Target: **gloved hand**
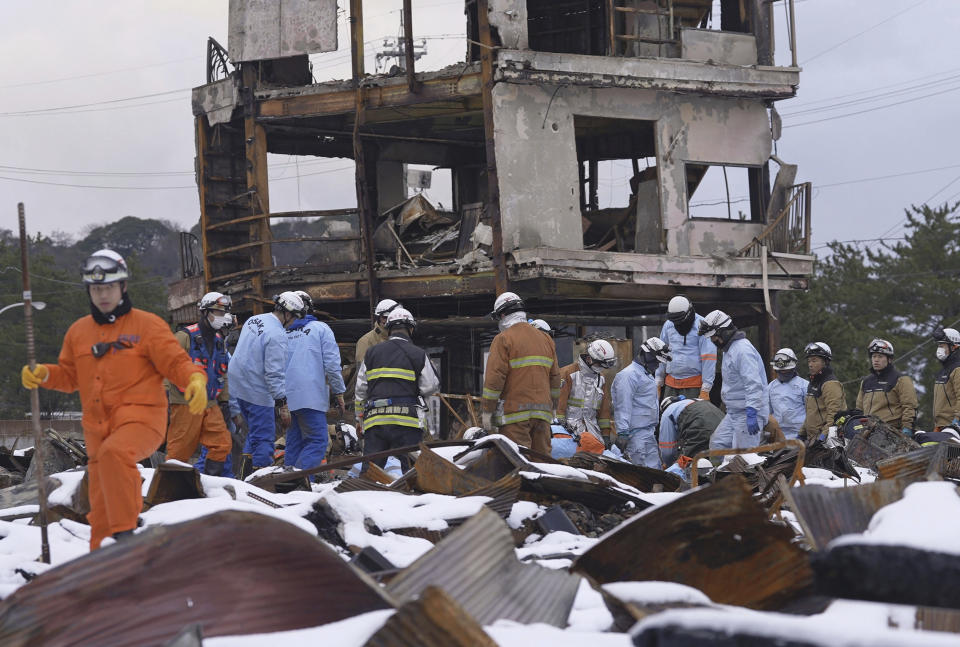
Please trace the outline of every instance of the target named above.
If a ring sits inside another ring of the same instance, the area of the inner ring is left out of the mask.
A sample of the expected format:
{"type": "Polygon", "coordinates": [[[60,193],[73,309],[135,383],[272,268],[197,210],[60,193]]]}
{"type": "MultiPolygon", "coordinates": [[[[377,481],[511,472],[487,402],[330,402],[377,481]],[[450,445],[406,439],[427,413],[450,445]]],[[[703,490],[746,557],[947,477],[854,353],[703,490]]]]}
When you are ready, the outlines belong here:
{"type": "Polygon", "coordinates": [[[283,398],[275,400],[275,411],[281,422],[284,427],[288,427],[292,420],[290,411],[288,407],[286,398],[283,398]]]}
{"type": "Polygon", "coordinates": [[[603,437],[605,448],[606,450],[610,450],[613,444],[613,439],[612,437],[608,435],[604,435],[603,437]]]}
{"type": "Polygon", "coordinates": [[[336,394],[335,399],[336,397],[336,407],[338,410],[341,417],[345,414],[345,404],[343,394],[336,394]]]}
{"type": "Polygon", "coordinates": [[[630,434],[622,434],[618,433],[616,437],[615,443],[616,445],[624,455],[626,455],[626,451],[630,436],[630,434]]]}
{"type": "Polygon", "coordinates": [[[709,401],[710,399],[710,392],[705,390],[701,390],[698,397],[702,400],[706,400],[709,401]]]}
{"type": "Polygon", "coordinates": [[[491,434],[495,431],[493,423],[493,412],[483,412],[481,415],[481,425],[483,429],[487,434],[491,434]]]}
{"type": "Polygon", "coordinates": [[[959,431],[960,431],[960,419],[953,419],[950,426],[959,431]]]}
{"type": "Polygon", "coordinates": [[[752,407],[746,407],[747,432],[751,435],[757,435],[761,428],[758,419],[758,413],[756,409],[752,407]]]}
{"type": "Polygon", "coordinates": [[[911,429],[907,428],[902,428],[902,433],[908,437],[912,437],[914,432],[911,429]]]}
{"type": "Polygon", "coordinates": [[[189,412],[193,415],[198,415],[204,412],[208,402],[206,389],[207,383],[207,376],[201,373],[192,373],[189,379],[188,385],[184,391],[184,397],[188,404],[189,412]]]}
{"type": "Polygon", "coordinates": [[[28,365],[24,365],[21,372],[21,381],[24,388],[33,390],[37,388],[49,378],[49,369],[44,365],[38,363],[32,372],[28,365]]]}

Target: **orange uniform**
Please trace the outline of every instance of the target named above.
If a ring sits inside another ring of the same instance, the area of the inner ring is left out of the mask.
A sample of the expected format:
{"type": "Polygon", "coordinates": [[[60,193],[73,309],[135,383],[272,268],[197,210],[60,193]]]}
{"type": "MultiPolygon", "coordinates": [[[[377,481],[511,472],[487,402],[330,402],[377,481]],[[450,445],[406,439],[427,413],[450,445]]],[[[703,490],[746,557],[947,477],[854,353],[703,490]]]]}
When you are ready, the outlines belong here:
{"type": "Polygon", "coordinates": [[[142,310],[132,309],[112,323],[99,324],[89,315],[74,322],[65,336],[57,364],[46,364],[50,375],[42,387],[67,392],[79,390],[83,412],[83,425],[88,461],[90,512],[87,517],[91,527],[91,550],[99,547],[101,540],[115,533],[135,528],[142,505],[141,481],[136,464],[156,451],[164,439],[167,413],[167,402],[163,385],[164,376],[179,388],[185,389],[193,372],[203,374],[203,370],[192,362],[162,319],[142,310]],[[92,346],[102,342],[117,342],[98,358],[93,355],[92,346]]]}

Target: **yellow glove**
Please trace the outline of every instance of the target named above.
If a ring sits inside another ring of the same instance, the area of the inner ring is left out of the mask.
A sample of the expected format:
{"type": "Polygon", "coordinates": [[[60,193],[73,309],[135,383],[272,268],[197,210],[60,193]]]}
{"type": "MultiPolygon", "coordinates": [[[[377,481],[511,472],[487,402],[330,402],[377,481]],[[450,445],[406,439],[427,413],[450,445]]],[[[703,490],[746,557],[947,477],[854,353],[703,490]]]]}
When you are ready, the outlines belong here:
{"type": "Polygon", "coordinates": [[[189,379],[188,385],[184,392],[184,396],[187,401],[189,410],[192,415],[200,415],[205,409],[208,402],[206,390],[207,383],[207,379],[205,375],[200,373],[193,373],[189,379]]]}
{"type": "Polygon", "coordinates": [[[21,379],[23,387],[27,389],[37,389],[49,376],[49,370],[45,365],[39,364],[31,371],[28,365],[24,365],[21,374],[21,379]]]}

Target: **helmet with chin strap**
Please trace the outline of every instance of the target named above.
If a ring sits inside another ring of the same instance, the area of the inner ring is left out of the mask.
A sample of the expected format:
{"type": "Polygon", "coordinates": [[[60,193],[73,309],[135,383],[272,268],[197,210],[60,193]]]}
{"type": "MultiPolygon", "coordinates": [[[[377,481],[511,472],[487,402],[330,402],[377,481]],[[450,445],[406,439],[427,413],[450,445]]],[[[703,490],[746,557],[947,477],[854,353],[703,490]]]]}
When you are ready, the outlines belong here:
{"type": "Polygon", "coordinates": [[[693,306],[687,297],[680,295],[672,298],[668,304],[667,313],[667,318],[675,323],[684,319],[693,311],[693,306]]]}
{"type": "Polygon", "coordinates": [[[645,353],[655,358],[657,362],[662,363],[670,362],[672,358],[669,345],[657,337],[652,337],[645,340],[641,345],[640,349],[641,353],[645,353]]]}
{"type": "Polygon", "coordinates": [[[812,357],[820,357],[826,360],[832,360],[832,351],[829,345],[824,342],[810,342],[805,348],[805,354],[807,358],[812,357]]]}
{"type": "Polygon", "coordinates": [[[514,312],[523,311],[525,306],[523,300],[516,294],[512,292],[503,292],[495,301],[493,310],[489,315],[492,319],[499,320],[505,315],[514,312]]]}
{"type": "Polygon", "coordinates": [[[709,313],[701,320],[698,331],[698,335],[711,337],[718,334],[722,330],[733,326],[732,318],[724,312],[720,310],[714,310],[709,313]]]}
{"type": "Polygon", "coordinates": [[[127,264],[121,255],[111,249],[102,249],[95,252],[85,260],[81,268],[83,283],[88,284],[108,284],[128,280],[130,276],[127,264]]]}
{"type": "Polygon", "coordinates": [[[285,291],[274,297],[275,306],[274,310],[278,312],[287,312],[297,316],[301,316],[305,308],[304,302],[299,295],[291,291],[285,291]]]}
{"type": "Polygon", "coordinates": [[[769,364],[777,371],[788,371],[796,368],[798,360],[797,356],[791,348],[782,348],[776,352],[773,359],[769,364]]]}
{"type": "Polygon", "coordinates": [[[616,363],[617,359],[615,351],[612,345],[607,340],[598,339],[589,343],[587,347],[587,354],[594,362],[604,369],[612,368],[616,363]]]}

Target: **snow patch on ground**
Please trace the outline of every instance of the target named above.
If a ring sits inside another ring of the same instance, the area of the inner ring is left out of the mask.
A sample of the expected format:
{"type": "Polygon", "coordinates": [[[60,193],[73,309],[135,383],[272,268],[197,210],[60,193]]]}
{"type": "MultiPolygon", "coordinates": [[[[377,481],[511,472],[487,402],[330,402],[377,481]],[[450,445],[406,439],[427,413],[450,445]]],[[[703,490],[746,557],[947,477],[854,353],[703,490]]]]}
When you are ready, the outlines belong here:
{"type": "Polygon", "coordinates": [[[560,647],[584,647],[585,643],[592,647],[632,647],[631,639],[626,634],[572,631],[568,632],[546,624],[535,624],[525,625],[507,620],[499,620],[493,624],[483,628],[500,647],[524,647],[539,646],[560,647]]]}
{"type": "Polygon", "coordinates": [[[298,527],[313,536],[317,535],[316,527],[304,518],[291,512],[290,508],[275,509],[265,505],[237,501],[224,497],[181,500],[157,505],[139,515],[144,523],[144,528],[180,523],[226,510],[235,510],[256,513],[282,520],[298,527]]]}
{"type": "Polygon", "coordinates": [[[391,609],[370,612],[318,627],[278,632],[237,636],[225,636],[203,639],[203,647],[261,647],[265,645],[281,645],[285,647],[315,647],[319,645],[336,645],[340,647],[362,647],[369,639],[395,612],[391,609]]]}
{"type": "Polygon", "coordinates": [[[601,585],[603,589],[624,602],[631,602],[643,605],[673,603],[699,604],[709,606],[713,604],[710,598],[696,588],[674,582],[654,581],[625,581],[601,585]]]}
{"type": "Polygon", "coordinates": [[[599,539],[574,534],[562,531],[554,531],[541,538],[539,535],[531,535],[526,545],[516,549],[517,557],[522,560],[538,557],[545,557],[551,555],[557,555],[569,553],[575,555],[581,554],[597,543],[599,539]]]}
{"type": "Polygon", "coordinates": [[[600,592],[593,588],[587,580],[583,579],[580,583],[568,620],[568,630],[582,632],[603,632],[609,629],[613,623],[613,617],[607,608],[600,592]]]}
{"type": "Polygon", "coordinates": [[[861,534],[850,534],[839,537],[830,543],[829,547],[852,544],[891,545],[903,546],[929,551],[960,555],[960,496],[954,483],[941,481],[937,482],[922,482],[911,484],[905,489],[903,498],[880,509],[874,515],[866,531],[861,534]]]}

